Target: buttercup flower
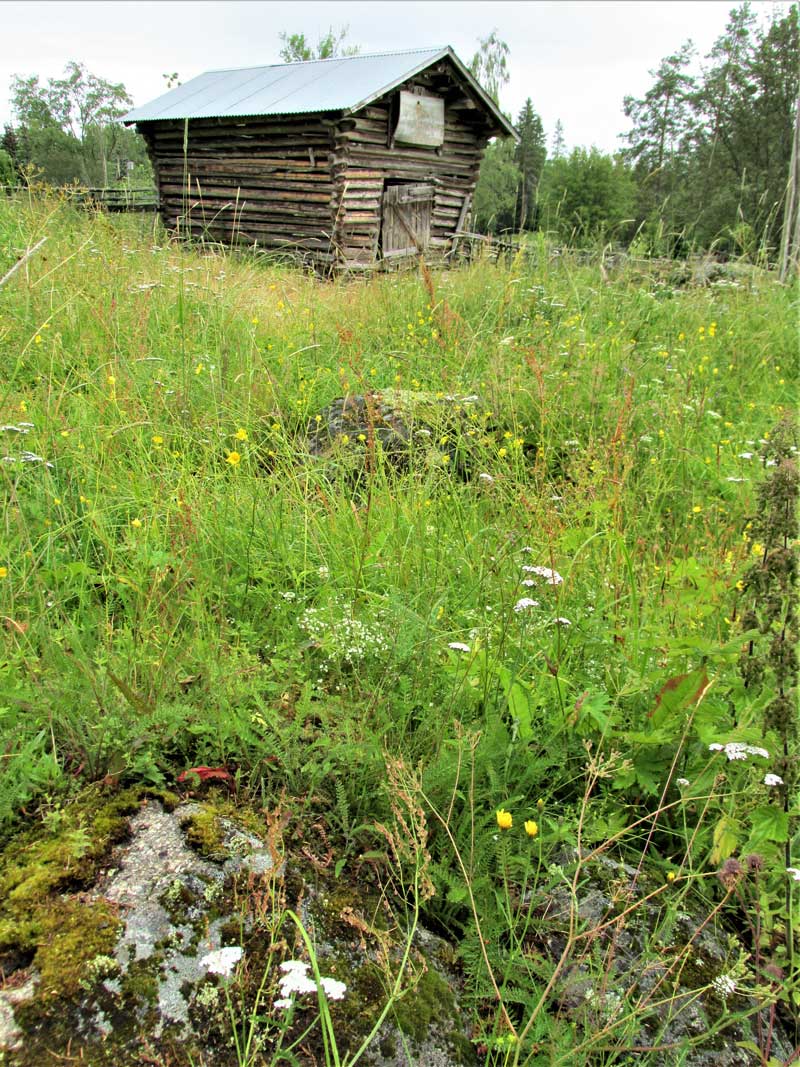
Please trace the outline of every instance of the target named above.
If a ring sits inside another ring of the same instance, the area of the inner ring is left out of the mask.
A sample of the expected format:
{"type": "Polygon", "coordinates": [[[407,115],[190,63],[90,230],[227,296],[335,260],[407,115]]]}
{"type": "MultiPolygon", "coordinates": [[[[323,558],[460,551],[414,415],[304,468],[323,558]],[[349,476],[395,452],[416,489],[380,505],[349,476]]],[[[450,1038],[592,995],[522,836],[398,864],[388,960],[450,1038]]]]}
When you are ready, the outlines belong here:
{"type": "Polygon", "coordinates": [[[510,829],[513,824],[513,817],[511,813],[502,808],[497,810],[496,817],[498,827],[502,830],[510,829]]]}
{"type": "Polygon", "coordinates": [[[233,467],[237,466],[241,461],[241,456],[239,452],[236,451],[232,451],[227,454],[226,458],[226,462],[233,467]]]}
{"type": "Polygon", "coordinates": [[[242,428],[238,428],[234,436],[235,439],[242,442],[246,442],[248,439],[248,435],[246,430],[242,428]]]}
{"type": "Polygon", "coordinates": [[[538,833],[538,824],[533,820],[527,820],[524,824],[524,828],[527,835],[531,837],[535,837],[538,833]]]}

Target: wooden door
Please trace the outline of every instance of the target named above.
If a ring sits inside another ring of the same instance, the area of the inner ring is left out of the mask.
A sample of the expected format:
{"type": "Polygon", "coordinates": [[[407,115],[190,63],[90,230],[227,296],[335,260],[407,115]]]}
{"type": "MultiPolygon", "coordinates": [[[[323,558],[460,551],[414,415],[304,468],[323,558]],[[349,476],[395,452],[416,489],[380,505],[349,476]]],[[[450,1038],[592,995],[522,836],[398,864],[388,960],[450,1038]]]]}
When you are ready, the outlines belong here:
{"type": "Polygon", "coordinates": [[[385,259],[395,256],[416,254],[426,249],[429,243],[434,192],[433,185],[416,183],[390,186],[384,190],[382,205],[382,253],[385,259]]]}

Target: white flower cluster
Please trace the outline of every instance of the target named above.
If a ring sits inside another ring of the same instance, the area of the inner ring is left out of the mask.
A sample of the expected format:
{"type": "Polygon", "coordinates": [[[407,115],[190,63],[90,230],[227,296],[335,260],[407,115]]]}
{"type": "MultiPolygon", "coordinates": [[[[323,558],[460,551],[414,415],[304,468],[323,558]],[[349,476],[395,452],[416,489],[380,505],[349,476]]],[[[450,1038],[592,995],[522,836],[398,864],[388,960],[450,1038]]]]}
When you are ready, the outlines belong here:
{"type": "Polygon", "coordinates": [[[546,584],[557,586],[563,583],[564,579],[557,571],[548,567],[524,565],[522,568],[523,572],[535,575],[545,580],[546,584]]]}
{"type": "Polygon", "coordinates": [[[746,760],[748,756],[760,756],[764,758],[769,758],[769,752],[764,748],[741,742],[729,742],[725,744],[717,743],[713,743],[709,745],[709,750],[713,752],[724,752],[729,761],[746,760]]]}
{"type": "MultiPolygon", "coordinates": [[[[301,961],[289,960],[279,966],[284,975],[279,981],[280,998],[275,1000],[275,1007],[284,1011],[293,1005],[293,995],[315,994],[318,990],[315,980],[308,975],[309,964],[301,961]]],[[[346,984],[330,977],[320,977],[320,986],[329,1000],[342,1000],[346,991],[346,984]]]]}
{"type": "Polygon", "coordinates": [[[716,993],[724,1000],[735,993],[736,987],[736,982],[732,976],[723,974],[715,977],[711,983],[716,993]]]}
{"type": "Polygon", "coordinates": [[[346,666],[353,667],[371,656],[380,656],[389,650],[389,644],[383,631],[377,623],[362,621],[351,616],[349,607],[336,600],[326,609],[311,606],[305,609],[298,623],[310,640],[322,650],[323,658],[321,669],[325,672],[337,667],[346,666]]]}
{"type": "Polygon", "coordinates": [[[527,597],[521,597],[515,604],[513,609],[515,613],[519,613],[535,607],[540,607],[540,601],[527,597]]]}
{"type": "Polygon", "coordinates": [[[451,642],[448,644],[448,648],[454,651],[465,653],[470,653],[471,649],[469,645],[465,643],[461,642],[451,642]]]}
{"type": "Polygon", "coordinates": [[[242,948],[238,946],[231,946],[218,949],[209,953],[200,960],[201,965],[206,967],[209,973],[227,978],[231,975],[242,956],[242,948]]]}

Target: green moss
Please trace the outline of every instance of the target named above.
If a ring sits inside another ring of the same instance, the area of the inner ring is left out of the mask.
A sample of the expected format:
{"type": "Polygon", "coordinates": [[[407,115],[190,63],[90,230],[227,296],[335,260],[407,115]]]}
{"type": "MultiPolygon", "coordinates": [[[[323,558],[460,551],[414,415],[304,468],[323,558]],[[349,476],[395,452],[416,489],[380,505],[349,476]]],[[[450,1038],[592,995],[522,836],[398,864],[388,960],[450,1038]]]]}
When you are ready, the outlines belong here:
{"type": "Polygon", "coordinates": [[[91,885],[102,862],[114,844],[125,837],[128,832],[127,816],[138,810],[141,795],[135,790],[128,790],[110,797],[96,785],[83,790],[67,807],[52,812],[28,831],[9,842],[0,857],[0,967],[10,971],[31,958],[51,932],[60,926],[59,914],[69,909],[69,899],[63,895],[91,885]]]}
{"type": "Polygon", "coordinates": [[[40,976],[38,995],[42,997],[71,997],[77,995],[87,974],[87,965],[98,956],[109,956],[113,953],[121,923],[114,909],[106,901],[97,901],[90,904],[74,900],[54,901],[39,918],[38,942],[34,964],[40,976]]]}
{"type": "Polygon", "coordinates": [[[436,1023],[441,1024],[445,1030],[450,1028],[456,1009],[454,996],[448,984],[430,965],[418,981],[403,997],[398,1000],[394,1008],[394,1017],[401,1030],[416,1042],[422,1042],[436,1023]]]}
{"type": "Polygon", "coordinates": [[[213,809],[205,808],[189,816],[181,825],[185,833],[187,842],[199,855],[206,859],[218,859],[224,855],[223,840],[223,830],[218,815],[213,809]]]}

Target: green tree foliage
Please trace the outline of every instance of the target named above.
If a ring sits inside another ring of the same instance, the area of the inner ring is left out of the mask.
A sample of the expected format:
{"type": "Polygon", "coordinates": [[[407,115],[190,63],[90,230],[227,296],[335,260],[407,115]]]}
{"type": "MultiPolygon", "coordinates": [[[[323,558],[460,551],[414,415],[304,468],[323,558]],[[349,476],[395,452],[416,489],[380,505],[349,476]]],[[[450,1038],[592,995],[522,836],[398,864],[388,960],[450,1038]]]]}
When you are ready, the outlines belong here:
{"type": "Polygon", "coordinates": [[[553,137],[552,158],[557,159],[561,158],[566,155],[566,145],[562,120],[558,119],[555,126],[553,137]]]}
{"type": "Polygon", "coordinates": [[[547,155],[545,136],[540,116],[536,113],[529,96],[519,115],[516,126],[520,139],[515,151],[515,161],[520,173],[520,186],[519,209],[517,223],[519,229],[534,229],[536,221],[538,189],[547,155]]]}
{"type": "Polygon", "coordinates": [[[479,39],[479,49],[474,55],[469,64],[469,70],[495,103],[499,105],[499,96],[501,88],[508,83],[510,76],[508,68],[509,47],[507,43],[499,39],[497,30],[493,30],[486,38],[479,39]]]}
{"type": "Polygon", "coordinates": [[[9,153],[4,149],[0,147],[0,188],[16,184],[16,171],[13,159],[9,153]]]}
{"type": "Polygon", "coordinates": [[[681,191],[687,183],[687,163],[685,145],[691,119],[690,94],[694,91],[695,81],[686,71],[695,54],[693,45],[688,41],[679,51],[665,58],[656,70],[650,72],[655,82],[642,99],[637,100],[630,96],[624,98],[624,113],[633,122],[633,128],[626,136],[629,146],[624,156],[634,165],[634,175],[638,184],[637,216],[651,247],[665,252],[664,242],[669,240],[669,234],[680,228],[681,191]]]}
{"type": "Polygon", "coordinates": [[[576,148],[569,156],[551,160],[544,168],[541,197],[541,227],[555,234],[559,240],[571,243],[604,240],[618,240],[626,238],[631,232],[636,193],[636,187],[630,169],[621,158],[603,154],[597,149],[576,148]]]}
{"type": "Polygon", "coordinates": [[[146,163],[146,152],[143,141],[135,133],[120,126],[117,120],[133,103],[122,84],[108,82],[87,71],[84,65],[73,61],[67,64],[64,77],[41,84],[38,76],[12,78],[12,104],[18,123],[14,133],[18,146],[17,162],[22,165],[33,165],[45,179],[58,185],[76,180],[88,185],[106,185],[120,176],[128,160],[141,164],[146,163]]]}
{"type": "Polygon", "coordinates": [[[346,26],[335,32],[332,26],[325,35],[320,38],[316,46],[311,46],[304,33],[292,33],[282,32],[278,35],[283,45],[278,55],[287,63],[300,62],[358,55],[360,46],[350,45],[344,45],[350,27],[346,26]]]}
{"type": "Polygon", "coordinates": [[[689,76],[688,67],[694,51],[689,43],[665,60],[653,74],[654,84],[642,99],[625,98],[625,110],[634,127],[626,134],[626,157],[633,165],[640,187],[637,214],[639,223],[650,233],[656,223],[665,231],[683,231],[702,247],[715,243],[732,252],[754,254],[760,250],[773,254],[779,243],[784,195],[791,154],[794,118],[800,78],[800,35],[797,4],[781,17],[775,16],[764,29],[748,2],[731,11],[726,28],[706,58],[707,64],[698,78],[689,76]]]}
{"type": "Polygon", "coordinates": [[[474,198],[473,213],[474,226],[478,231],[492,234],[513,229],[517,218],[522,175],[515,159],[515,143],[509,138],[494,140],[485,150],[474,198]]]}

